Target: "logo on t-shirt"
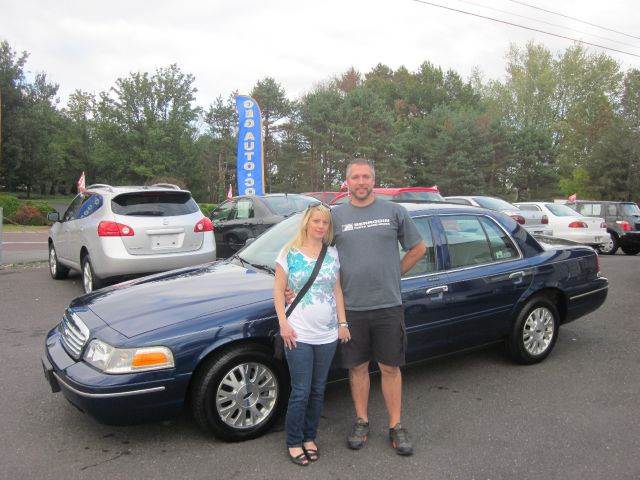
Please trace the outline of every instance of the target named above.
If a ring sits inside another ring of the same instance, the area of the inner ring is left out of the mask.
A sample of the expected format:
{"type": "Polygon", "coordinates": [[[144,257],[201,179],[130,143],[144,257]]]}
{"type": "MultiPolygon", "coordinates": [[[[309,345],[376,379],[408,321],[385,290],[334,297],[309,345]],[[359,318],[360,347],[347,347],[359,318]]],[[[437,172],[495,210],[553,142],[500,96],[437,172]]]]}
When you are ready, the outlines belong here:
{"type": "Polygon", "coordinates": [[[342,225],[342,230],[343,232],[362,229],[372,228],[382,226],[390,226],[390,218],[380,218],[378,219],[370,220],[361,222],[345,224],[342,225]]]}

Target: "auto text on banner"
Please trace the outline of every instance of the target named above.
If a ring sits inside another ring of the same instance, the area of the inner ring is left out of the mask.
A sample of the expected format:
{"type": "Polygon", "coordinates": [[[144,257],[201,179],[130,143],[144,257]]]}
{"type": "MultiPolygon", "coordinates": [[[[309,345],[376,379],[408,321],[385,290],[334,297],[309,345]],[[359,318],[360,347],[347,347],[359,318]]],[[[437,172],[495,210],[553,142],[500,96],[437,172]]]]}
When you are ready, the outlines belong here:
{"type": "Polygon", "coordinates": [[[253,98],[239,95],[236,99],[236,106],[238,114],[239,124],[237,152],[237,173],[238,195],[264,195],[264,172],[262,146],[262,139],[261,116],[259,106],[253,98]]]}

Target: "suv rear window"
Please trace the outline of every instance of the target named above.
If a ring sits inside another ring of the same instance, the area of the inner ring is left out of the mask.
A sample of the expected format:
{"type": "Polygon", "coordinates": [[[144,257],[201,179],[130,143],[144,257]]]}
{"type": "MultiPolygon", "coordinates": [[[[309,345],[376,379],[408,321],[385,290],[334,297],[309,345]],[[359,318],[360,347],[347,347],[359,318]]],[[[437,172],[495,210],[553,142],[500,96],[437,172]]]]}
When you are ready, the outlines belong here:
{"type": "Polygon", "coordinates": [[[113,212],[118,215],[137,216],[175,216],[191,214],[197,212],[199,208],[196,203],[188,192],[133,192],[119,195],[112,200],[111,204],[113,212]]]}

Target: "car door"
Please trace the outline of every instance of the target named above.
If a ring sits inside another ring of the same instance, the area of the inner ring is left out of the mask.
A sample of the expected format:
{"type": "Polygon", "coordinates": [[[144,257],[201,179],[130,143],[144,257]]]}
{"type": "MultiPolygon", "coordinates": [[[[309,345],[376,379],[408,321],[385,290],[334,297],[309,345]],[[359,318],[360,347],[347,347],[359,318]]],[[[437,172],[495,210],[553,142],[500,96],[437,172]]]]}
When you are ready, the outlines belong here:
{"type": "Polygon", "coordinates": [[[72,222],[74,221],[84,198],[82,194],[78,194],[69,205],[62,218],[60,228],[57,236],[54,240],[54,244],[58,257],[67,262],[79,263],[76,260],[72,259],[72,251],[70,245],[70,233],[73,228],[72,222]]]}
{"type": "Polygon", "coordinates": [[[513,308],[532,282],[532,273],[515,242],[499,224],[492,217],[482,214],[466,215],[443,215],[439,218],[445,240],[445,262],[447,277],[446,308],[450,339],[453,349],[466,348],[498,340],[508,334],[513,308]]]}
{"type": "Polygon", "coordinates": [[[236,200],[228,200],[224,202],[213,211],[211,215],[211,219],[214,225],[214,235],[216,243],[216,252],[218,257],[225,258],[231,255],[232,253],[227,244],[227,238],[228,234],[231,229],[231,225],[227,223],[235,217],[236,204],[236,200]]]}
{"type": "Polygon", "coordinates": [[[443,264],[438,239],[434,237],[430,216],[413,219],[427,247],[426,253],[411,270],[402,276],[401,287],[405,318],[405,324],[408,343],[407,358],[409,362],[444,353],[449,350],[449,342],[446,325],[445,285],[447,284],[447,276],[443,271],[443,264]]]}

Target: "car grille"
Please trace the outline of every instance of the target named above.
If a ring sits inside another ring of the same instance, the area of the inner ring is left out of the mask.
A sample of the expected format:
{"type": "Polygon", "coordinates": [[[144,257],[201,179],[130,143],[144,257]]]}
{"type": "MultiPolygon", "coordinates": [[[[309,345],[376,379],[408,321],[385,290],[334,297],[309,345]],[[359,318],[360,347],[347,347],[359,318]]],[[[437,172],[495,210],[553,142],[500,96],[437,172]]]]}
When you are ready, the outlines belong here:
{"type": "Polygon", "coordinates": [[[89,329],[79,317],[73,313],[65,312],[63,318],[58,327],[62,340],[62,344],[69,354],[75,359],[79,359],[83,348],[86,343],[89,336],[89,329]]]}

